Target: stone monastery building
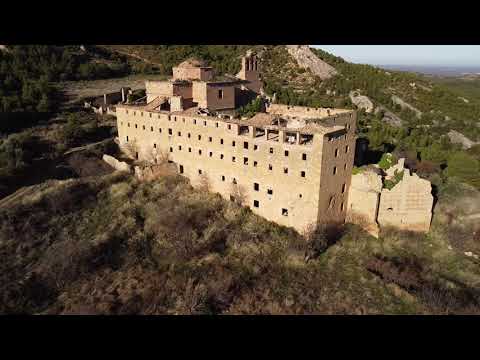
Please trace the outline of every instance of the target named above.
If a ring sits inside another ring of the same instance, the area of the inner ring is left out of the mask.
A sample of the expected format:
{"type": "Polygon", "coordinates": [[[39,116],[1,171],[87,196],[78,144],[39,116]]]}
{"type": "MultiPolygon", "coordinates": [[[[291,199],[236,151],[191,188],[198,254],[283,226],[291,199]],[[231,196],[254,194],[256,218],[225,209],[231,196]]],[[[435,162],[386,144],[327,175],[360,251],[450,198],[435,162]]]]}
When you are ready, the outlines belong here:
{"type": "Polygon", "coordinates": [[[198,60],[188,60],[173,69],[173,78],[168,81],[147,81],[146,86],[146,104],[118,105],[116,109],[119,138],[121,147],[133,149],[137,158],[156,162],[160,155],[168,153],[169,160],[176,164],[179,173],[189,178],[193,185],[207,184],[211,191],[220,193],[223,197],[250,207],[253,212],[279,224],[293,227],[300,231],[319,222],[344,222],[345,218],[355,150],[356,112],[352,110],[330,109],[319,109],[273,104],[268,105],[265,112],[259,113],[249,119],[238,119],[233,115],[240,104],[262,92],[259,60],[255,54],[250,53],[242,59],[242,69],[236,77],[217,77],[209,66],[198,60]]]}

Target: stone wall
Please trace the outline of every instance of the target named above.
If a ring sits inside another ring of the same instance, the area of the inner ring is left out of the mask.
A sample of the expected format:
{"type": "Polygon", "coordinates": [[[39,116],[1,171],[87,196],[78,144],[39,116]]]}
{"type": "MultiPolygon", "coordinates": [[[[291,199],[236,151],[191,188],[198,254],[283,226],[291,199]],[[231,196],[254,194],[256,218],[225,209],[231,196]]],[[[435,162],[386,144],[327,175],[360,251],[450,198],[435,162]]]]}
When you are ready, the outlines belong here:
{"type": "Polygon", "coordinates": [[[192,94],[193,98],[193,102],[197,103],[200,108],[208,109],[213,111],[227,109],[235,109],[235,88],[233,85],[225,84],[218,84],[194,81],[193,84],[192,94]],[[220,98],[220,92],[221,90],[221,97],[220,98]]]}
{"type": "Polygon", "coordinates": [[[168,81],[146,81],[146,87],[147,103],[149,103],[158,97],[165,96],[165,97],[174,96],[173,83],[168,81]]]}

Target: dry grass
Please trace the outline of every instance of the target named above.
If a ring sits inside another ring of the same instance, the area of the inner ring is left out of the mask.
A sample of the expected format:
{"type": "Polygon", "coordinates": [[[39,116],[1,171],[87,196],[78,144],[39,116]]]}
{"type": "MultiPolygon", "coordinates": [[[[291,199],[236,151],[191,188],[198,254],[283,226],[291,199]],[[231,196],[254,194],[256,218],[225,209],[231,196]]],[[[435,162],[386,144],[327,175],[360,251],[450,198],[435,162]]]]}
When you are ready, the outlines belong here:
{"type": "Polygon", "coordinates": [[[51,184],[40,191],[35,198],[24,199],[23,203],[8,210],[0,210],[0,254],[3,260],[0,266],[0,313],[183,314],[408,314],[418,313],[475,312],[476,306],[472,298],[475,281],[473,265],[467,266],[464,259],[454,261],[465,272],[462,276],[454,266],[448,270],[454,290],[450,291],[438,280],[445,277],[445,266],[453,262],[453,255],[439,253],[441,242],[427,237],[416,237],[392,231],[382,233],[380,239],[371,238],[357,226],[348,225],[334,236],[320,230],[305,238],[293,230],[276,225],[255,215],[248,208],[243,208],[216,195],[196,190],[182,177],[166,176],[151,182],[140,182],[127,175],[113,174],[102,177],[51,184]],[[306,263],[303,255],[317,242],[327,244],[306,263]],[[400,267],[388,261],[393,258],[411,259],[413,254],[419,254],[414,264],[402,259],[400,267]],[[418,288],[419,278],[443,286],[418,288]],[[377,255],[383,260],[374,267],[382,277],[368,271],[377,255]],[[429,242],[435,242],[435,247],[428,247],[429,242]]]}

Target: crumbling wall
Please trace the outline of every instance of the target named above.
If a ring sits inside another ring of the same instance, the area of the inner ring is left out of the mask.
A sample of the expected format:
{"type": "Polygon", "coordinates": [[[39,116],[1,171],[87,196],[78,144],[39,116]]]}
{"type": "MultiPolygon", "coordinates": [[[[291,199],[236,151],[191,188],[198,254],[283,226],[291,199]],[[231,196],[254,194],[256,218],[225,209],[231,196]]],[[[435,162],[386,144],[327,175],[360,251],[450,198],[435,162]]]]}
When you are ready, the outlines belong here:
{"type": "Polygon", "coordinates": [[[172,82],[168,81],[146,81],[145,85],[146,89],[147,103],[149,103],[155,99],[155,98],[164,96],[165,97],[174,96],[174,87],[172,82]]]}
{"type": "Polygon", "coordinates": [[[293,117],[304,118],[322,118],[339,114],[351,112],[352,111],[338,109],[318,108],[314,108],[297,106],[293,106],[281,104],[271,104],[266,108],[267,113],[275,115],[284,115],[293,117]]]}
{"type": "Polygon", "coordinates": [[[421,179],[417,174],[410,174],[409,170],[405,168],[403,179],[391,189],[383,189],[380,198],[378,221],[381,227],[392,226],[404,230],[424,232],[428,232],[430,227],[432,216],[433,200],[431,184],[428,180],[421,179]]]}
{"type": "Polygon", "coordinates": [[[403,174],[403,178],[389,190],[383,186],[382,176],[374,172],[368,171],[352,176],[352,182],[349,193],[347,215],[347,221],[357,224],[374,236],[378,237],[379,226],[384,227],[391,226],[403,230],[423,232],[428,232],[431,224],[433,204],[433,199],[431,183],[415,174],[411,174],[409,169],[404,168],[404,159],[400,159],[399,163],[386,170],[385,180],[394,180],[395,174],[403,174]]]}

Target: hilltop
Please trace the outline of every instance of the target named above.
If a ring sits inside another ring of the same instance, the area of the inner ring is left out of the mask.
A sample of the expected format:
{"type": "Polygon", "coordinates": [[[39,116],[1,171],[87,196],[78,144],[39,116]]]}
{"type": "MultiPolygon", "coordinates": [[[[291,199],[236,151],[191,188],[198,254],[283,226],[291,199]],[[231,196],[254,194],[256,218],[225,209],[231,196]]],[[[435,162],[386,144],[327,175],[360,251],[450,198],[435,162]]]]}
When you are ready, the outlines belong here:
{"type": "Polygon", "coordinates": [[[70,47],[35,46],[7,47],[8,52],[0,52],[0,98],[4,113],[0,143],[0,313],[69,314],[470,314],[480,311],[479,278],[479,200],[480,152],[477,145],[465,150],[449,141],[448,132],[454,130],[478,141],[479,104],[475,98],[449,85],[419,75],[354,64],[317,49],[301,50],[308,60],[293,56],[286,46],[99,45],[70,47]],[[236,74],[240,66],[240,56],[251,48],[262,55],[266,96],[293,105],[357,108],[354,92],[371,102],[371,112],[359,109],[359,136],[369,141],[367,155],[357,166],[378,162],[384,152],[407,158],[406,165],[434,183],[435,208],[430,234],[421,235],[384,228],[377,240],[350,223],[330,234],[324,229],[312,234],[300,234],[262,219],[245,208],[222,200],[219,196],[193,188],[185,178],[169,175],[151,182],[141,182],[128,174],[116,173],[100,159],[103,153],[117,156],[115,119],[82,110],[82,97],[119,87],[129,81],[137,87],[147,78],[165,78],[171,74],[171,67],[192,56],[205,60],[223,73],[236,74]],[[67,104],[60,94],[68,90],[78,98],[67,104]],[[29,123],[18,123],[13,114],[30,114],[29,123]],[[392,115],[401,120],[395,123],[389,121],[392,115]]]}

